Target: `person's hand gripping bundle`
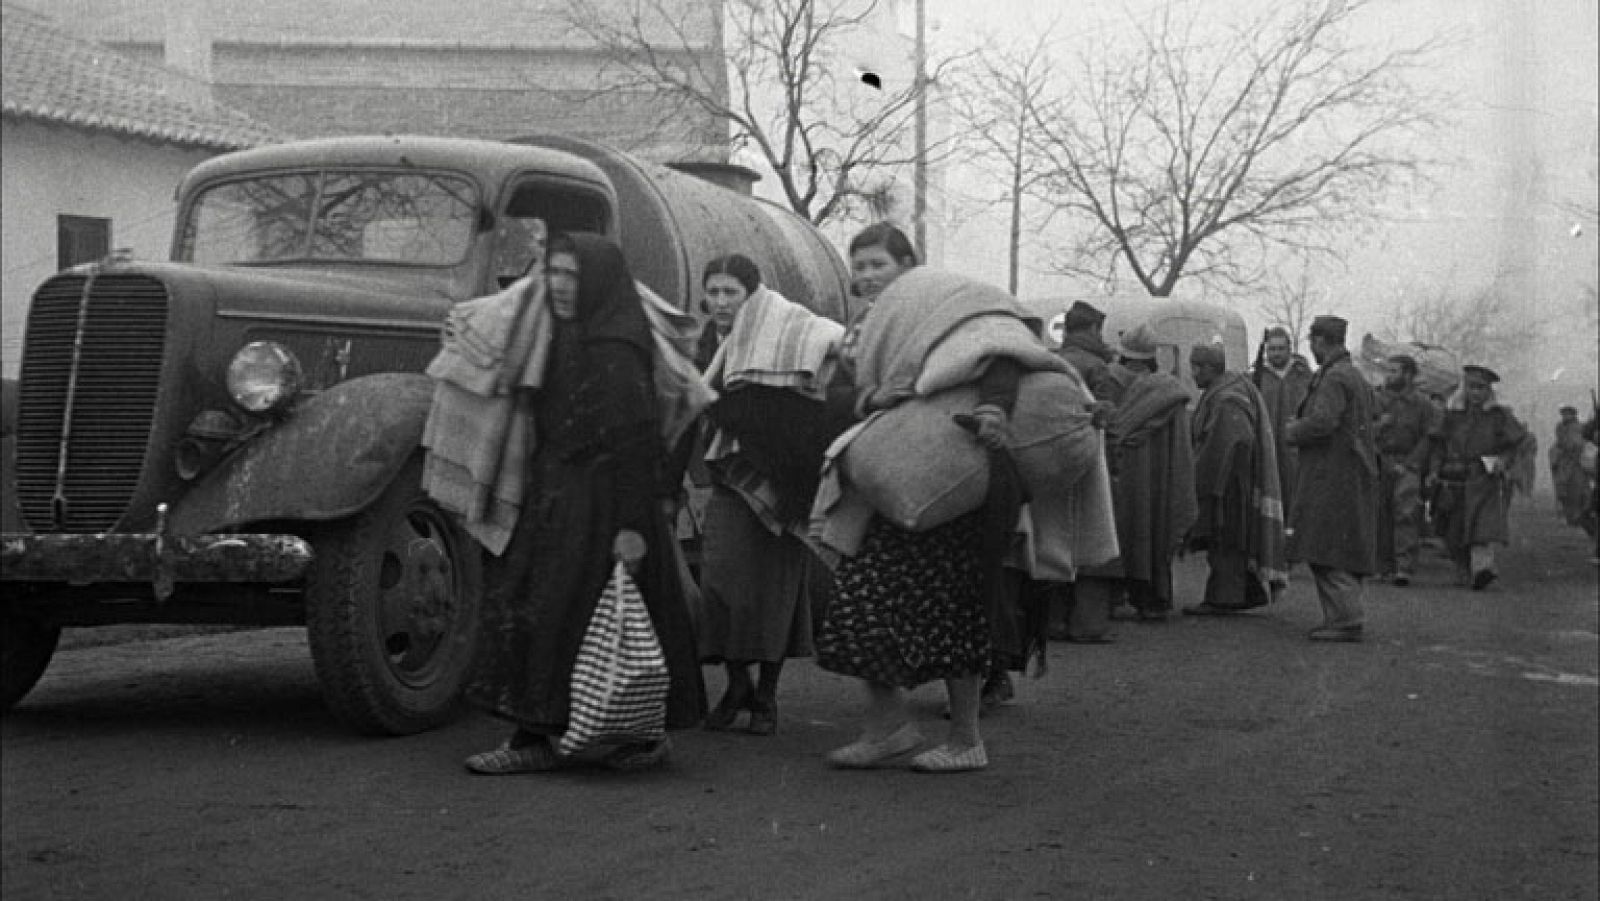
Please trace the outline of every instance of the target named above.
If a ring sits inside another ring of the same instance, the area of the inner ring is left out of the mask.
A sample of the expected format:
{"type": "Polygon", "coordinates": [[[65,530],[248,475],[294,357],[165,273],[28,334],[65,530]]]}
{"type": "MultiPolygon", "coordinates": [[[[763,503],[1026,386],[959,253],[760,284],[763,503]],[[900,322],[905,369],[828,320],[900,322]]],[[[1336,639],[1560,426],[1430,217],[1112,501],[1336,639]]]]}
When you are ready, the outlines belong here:
{"type": "Polygon", "coordinates": [[[1007,414],[1001,407],[991,404],[980,404],[974,408],[970,414],[957,414],[953,416],[954,421],[963,428],[973,433],[977,440],[991,451],[1005,449],[1009,439],[1007,414]]]}

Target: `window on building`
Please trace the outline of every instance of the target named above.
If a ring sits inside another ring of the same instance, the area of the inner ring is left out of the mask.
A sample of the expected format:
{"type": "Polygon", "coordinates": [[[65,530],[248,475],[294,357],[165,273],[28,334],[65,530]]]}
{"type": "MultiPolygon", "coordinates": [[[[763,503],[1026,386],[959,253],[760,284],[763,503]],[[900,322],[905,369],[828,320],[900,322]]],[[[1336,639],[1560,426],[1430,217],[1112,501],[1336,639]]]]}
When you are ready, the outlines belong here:
{"type": "Polygon", "coordinates": [[[100,259],[109,254],[111,242],[111,220],[106,218],[58,215],[58,269],[66,269],[79,264],[100,259]]]}

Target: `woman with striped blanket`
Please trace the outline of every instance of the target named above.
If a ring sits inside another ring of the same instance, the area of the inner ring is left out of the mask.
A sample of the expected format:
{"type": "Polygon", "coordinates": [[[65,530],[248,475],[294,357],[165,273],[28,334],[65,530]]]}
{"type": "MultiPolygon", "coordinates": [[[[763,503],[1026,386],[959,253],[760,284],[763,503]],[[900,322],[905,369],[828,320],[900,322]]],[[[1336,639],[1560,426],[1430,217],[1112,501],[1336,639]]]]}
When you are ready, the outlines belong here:
{"type": "Polygon", "coordinates": [[[812,600],[809,588],[821,563],[802,541],[823,455],[834,434],[849,423],[828,427],[824,395],[843,328],[764,286],[756,263],[738,253],[709,262],[703,276],[706,304],[719,346],[703,377],[720,398],[707,411],[714,430],[705,457],[713,481],[706,512],[701,587],[703,602],[699,642],[702,662],[726,667],[727,689],[705,722],[706,729],[730,730],[746,710],[749,714],[747,733],[773,735],[777,727],[776,691],[785,659],[812,654],[812,600]],[[759,683],[751,682],[751,665],[759,665],[759,683]]]}

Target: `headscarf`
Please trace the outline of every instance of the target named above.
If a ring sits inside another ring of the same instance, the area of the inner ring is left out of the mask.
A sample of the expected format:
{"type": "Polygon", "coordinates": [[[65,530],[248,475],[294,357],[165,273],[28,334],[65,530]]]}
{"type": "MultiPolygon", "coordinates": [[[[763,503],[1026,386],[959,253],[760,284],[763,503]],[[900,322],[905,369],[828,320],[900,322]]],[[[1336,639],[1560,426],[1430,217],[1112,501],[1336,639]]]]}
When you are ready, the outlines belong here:
{"type": "Polygon", "coordinates": [[[649,325],[629,267],[619,246],[603,236],[586,233],[572,233],[565,236],[575,247],[579,265],[579,291],[575,319],[566,323],[558,322],[558,327],[575,328],[583,342],[619,341],[635,347],[648,362],[654,347],[649,325]]]}
{"type": "MultiPolygon", "coordinates": [[[[615,243],[599,235],[576,233],[568,236],[574,245],[579,267],[579,288],[574,320],[556,319],[551,362],[544,388],[543,439],[573,452],[601,442],[619,430],[645,423],[659,423],[660,416],[651,373],[654,345],[649,322],[622,251],[615,243]]],[[[562,252],[553,238],[551,253],[562,252]]]]}

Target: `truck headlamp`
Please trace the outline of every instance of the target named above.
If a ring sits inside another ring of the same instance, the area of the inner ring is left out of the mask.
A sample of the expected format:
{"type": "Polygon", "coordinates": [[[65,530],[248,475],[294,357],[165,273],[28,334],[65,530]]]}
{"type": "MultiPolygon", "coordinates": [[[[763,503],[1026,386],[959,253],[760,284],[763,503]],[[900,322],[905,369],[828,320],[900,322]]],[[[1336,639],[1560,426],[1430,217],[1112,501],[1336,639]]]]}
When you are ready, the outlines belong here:
{"type": "Polygon", "coordinates": [[[270,413],[287,405],[299,391],[302,383],[302,371],[299,361],[286,347],[271,341],[257,341],[244,346],[235,354],[227,369],[227,386],[233,400],[245,411],[257,414],[270,413]]]}

